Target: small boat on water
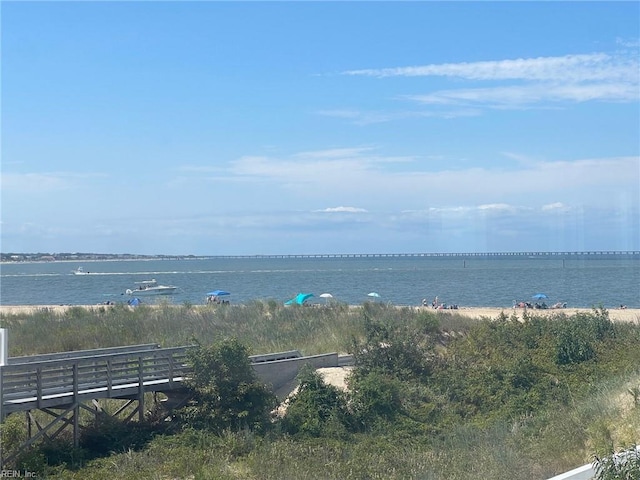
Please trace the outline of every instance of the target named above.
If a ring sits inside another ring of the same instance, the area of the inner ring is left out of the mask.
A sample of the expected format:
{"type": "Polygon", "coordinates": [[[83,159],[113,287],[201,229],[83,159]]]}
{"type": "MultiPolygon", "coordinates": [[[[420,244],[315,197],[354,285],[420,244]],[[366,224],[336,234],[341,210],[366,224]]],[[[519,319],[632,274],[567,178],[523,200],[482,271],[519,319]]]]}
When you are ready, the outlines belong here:
{"type": "Polygon", "coordinates": [[[174,286],[166,285],[161,285],[157,284],[156,279],[146,281],[136,282],[137,287],[133,289],[128,289],[124,292],[128,295],[134,296],[155,295],[163,295],[172,294],[176,291],[178,287],[174,286]]]}
{"type": "Polygon", "coordinates": [[[89,275],[90,273],[89,271],[85,272],[82,266],[79,266],[76,270],[72,270],[72,274],[77,275],[89,275]]]}

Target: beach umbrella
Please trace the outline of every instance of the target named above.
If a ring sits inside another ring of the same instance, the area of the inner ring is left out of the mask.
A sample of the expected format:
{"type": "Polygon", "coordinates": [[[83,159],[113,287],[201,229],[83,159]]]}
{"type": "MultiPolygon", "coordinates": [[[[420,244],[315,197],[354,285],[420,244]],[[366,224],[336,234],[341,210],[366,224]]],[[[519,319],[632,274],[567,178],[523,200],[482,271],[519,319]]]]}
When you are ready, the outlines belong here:
{"type": "Polygon", "coordinates": [[[291,304],[303,305],[305,301],[314,296],[312,293],[299,293],[292,299],[288,300],[285,304],[286,305],[293,305],[291,304]]]}
{"type": "Polygon", "coordinates": [[[319,295],[319,297],[324,299],[325,303],[332,301],[333,297],[333,295],[329,293],[323,293],[319,295]]]}
{"type": "Polygon", "coordinates": [[[375,292],[372,292],[367,295],[367,296],[377,298],[381,297],[380,296],[379,294],[375,292]]]}
{"type": "Polygon", "coordinates": [[[230,295],[230,292],[225,291],[221,290],[215,290],[206,294],[208,296],[221,296],[230,295]]]}
{"type": "Polygon", "coordinates": [[[546,299],[548,299],[548,297],[546,294],[542,293],[538,293],[534,295],[531,297],[537,300],[546,299]]]}

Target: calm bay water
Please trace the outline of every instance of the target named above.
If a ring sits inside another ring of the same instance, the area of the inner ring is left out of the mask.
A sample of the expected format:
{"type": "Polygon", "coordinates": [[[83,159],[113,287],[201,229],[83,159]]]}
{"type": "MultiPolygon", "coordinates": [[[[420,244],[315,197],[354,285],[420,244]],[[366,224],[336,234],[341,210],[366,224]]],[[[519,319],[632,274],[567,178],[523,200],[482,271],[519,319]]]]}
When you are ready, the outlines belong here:
{"type": "Polygon", "coordinates": [[[27,263],[8,263],[0,266],[0,303],[6,305],[73,305],[96,304],[108,301],[125,302],[129,297],[123,294],[127,288],[135,288],[135,282],[154,279],[159,283],[179,287],[174,295],[142,298],[145,303],[159,302],[203,304],[207,292],[217,289],[229,291],[231,303],[246,303],[257,299],[285,301],[301,292],[314,294],[313,302],[321,303],[320,293],[330,293],[340,302],[359,304],[372,299],[366,295],[372,291],[380,294],[379,300],[397,305],[419,305],[424,297],[430,301],[437,295],[440,301],[461,306],[483,306],[510,307],[514,301],[532,301],[533,294],[544,293],[549,297],[547,304],[566,302],[569,307],[589,307],[601,305],[611,309],[623,304],[631,308],[640,308],[640,256],[624,254],[526,256],[410,257],[312,258],[228,258],[164,260],[27,263]],[[71,271],[81,266],[91,275],[73,275],[71,271]]]}

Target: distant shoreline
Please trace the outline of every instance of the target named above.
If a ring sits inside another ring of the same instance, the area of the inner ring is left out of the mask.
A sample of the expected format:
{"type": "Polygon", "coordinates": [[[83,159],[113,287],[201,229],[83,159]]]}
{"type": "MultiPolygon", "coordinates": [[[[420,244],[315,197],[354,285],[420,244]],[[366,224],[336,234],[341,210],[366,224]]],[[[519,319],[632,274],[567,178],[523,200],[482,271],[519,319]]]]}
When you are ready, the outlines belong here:
{"type": "Polygon", "coordinates": [[[212,257],[204,256],[200,257],[176,256],[174,257],[151,257],[129,258],[110,258],[88,259],[67,259],[45,260],[25,260],[5,261],[7,260],[0,261],[0,265],[36,264],[72,263],[85,263],[108,262],[121,262],[144,261],[159,261],[182,260],[200,260],[214,258],[212,257]]]}
{"type": "MultiPolygon", "coordinates": [[[[522,318],[525,309],[519,308],[487,307],[463,307],[456,309],[433,310],[431,307],[409,307],[422,310],[436,312],[440,315],[453,315],[458,314],[473,318],[488,318],[495,319],[503,313],[509,317],[515,314],[518,318],[522,318]]],[[[108,305],[0,305],[0,315],[30,314],[45,310],[57,314],[62,314],[71,308],[84,308],[92,310],[112,307],[108,305]]],[[[615,309],[606,309],[612,321],[640,323],[640,309],[627,308],[623,309],[617,308],[615,309]]],[[[569,315],[580,313],[591,313],[593,308],[565,308],[561,309],[526,309],[527,313],[531,315],[550,315],[563,313],[569,315]]],[[[206,308],[216,308],[215,306],[195,305],[191,308],[201,309],[206,308]]],[[[185,308],[181,305],[169,305],[170,308],[185,308]]],[[[361,308],[361,305],[352,305],[351,308],[361,308]]],[[[399,305],[398,308],[408,308],[399,305]]]]}

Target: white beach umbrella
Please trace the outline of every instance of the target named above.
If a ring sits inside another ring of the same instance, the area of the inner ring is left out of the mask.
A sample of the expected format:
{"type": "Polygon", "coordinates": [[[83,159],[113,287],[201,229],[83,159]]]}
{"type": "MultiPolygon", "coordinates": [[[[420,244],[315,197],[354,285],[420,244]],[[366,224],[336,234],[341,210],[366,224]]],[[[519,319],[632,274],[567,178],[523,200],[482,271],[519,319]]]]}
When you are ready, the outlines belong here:
{"type": "Polygon", "coordinates": [[[325,303],[332,301],[333,297],[333,295],[329,293],[323,293],[318,296],[323,299],[325,303]]]}

